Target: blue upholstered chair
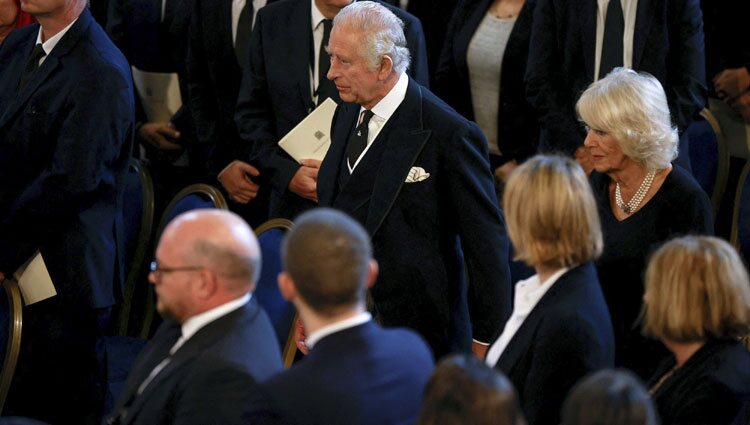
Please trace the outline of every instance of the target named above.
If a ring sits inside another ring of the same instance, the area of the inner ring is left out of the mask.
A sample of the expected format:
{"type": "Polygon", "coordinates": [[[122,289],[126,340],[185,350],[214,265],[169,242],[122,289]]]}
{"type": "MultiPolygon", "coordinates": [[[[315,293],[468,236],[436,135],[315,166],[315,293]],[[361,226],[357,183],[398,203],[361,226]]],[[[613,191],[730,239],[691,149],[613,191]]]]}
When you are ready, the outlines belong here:
{"type": "Polygon", "coordinates": [[[3,292],[0,296],[0,357],[0,363],[3,367],[0,370],[0,414],[2,414],[4,403],[8,394],[19,356],[22,326],[22,298],[17,283],[12,279],[7,279],[2,284],[3,292]]]}
{"type": "Polygon", "coordinates": [[[711,199],[714,219],[716,216],[726,187],[729,168],[729,152],[722,132],[717,121],[708,109],[702,109],[701,114],[701,119],[694,121],[686,130],[689,143],[689,150],[692,174],[711,199]]]}
{"type": "Polygon", "coordinates": [[[745,165],[741,173],[735,198],[731,237],[730,240],[740,253],[745,262],[746,266],[750,267],[750,160],[745,165]]]}
{"type": "Polygon", "coordinates": [[[255,290],[254,295],[271,320],[282,350],[284,364],[287,368],[292,364],[296,350],[293,334],[293,328],[296,317],[296,311],[293,305],[282,297],[277,285],[277,276],[283,269],[281,257],[281,244],[285,233],[293,228],[293,223],[285,219],[272,219],[258,227],[255,231],[261,248],[262,258],[261,274],[255,290]]]}

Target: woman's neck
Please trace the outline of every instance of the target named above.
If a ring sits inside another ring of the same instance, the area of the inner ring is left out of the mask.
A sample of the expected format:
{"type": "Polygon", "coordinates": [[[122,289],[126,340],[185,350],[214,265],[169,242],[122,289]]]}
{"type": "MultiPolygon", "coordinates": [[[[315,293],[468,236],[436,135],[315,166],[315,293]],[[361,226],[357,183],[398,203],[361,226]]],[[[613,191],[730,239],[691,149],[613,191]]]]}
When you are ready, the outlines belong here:
{"type": "Polygon", "coordinates": [[[663,340],[664,345],[672,352],[676,360],[675,368],[681,368],[698,350],[704,346],[706,341],[688,342],[686,343],[663,340]]]}

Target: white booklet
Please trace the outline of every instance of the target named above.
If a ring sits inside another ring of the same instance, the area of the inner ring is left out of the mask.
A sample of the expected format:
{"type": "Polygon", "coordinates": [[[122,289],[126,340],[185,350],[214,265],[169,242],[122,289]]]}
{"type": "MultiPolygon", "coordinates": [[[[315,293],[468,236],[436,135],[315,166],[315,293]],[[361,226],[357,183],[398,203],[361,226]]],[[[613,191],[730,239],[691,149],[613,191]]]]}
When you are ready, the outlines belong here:
{"type": "Polygon", "coordinates": [[[14,273],[14,277],[17,282],[24,301],[24,305],[30,305],[57,295],[56,291],[41,254],[37,251],[33,256],[14,273]]]}
{"type": "Polygon", "coordinates": [[[279,146],[298,162],[304,159],[310,159],[323,160],[331,143],[330,137],[330,133],[333,116],[337,106],[336,102],[328,98],[295,127],[284,136],[279,142],[279,146]]]}
{"type": "Polygon", "coordinates": [[[168,122],[182,105],[178,76],[176,73],[163,73],[143,71],[135,67],[131,67],[136,90],[149,121],[160,122],[168,122]]]}

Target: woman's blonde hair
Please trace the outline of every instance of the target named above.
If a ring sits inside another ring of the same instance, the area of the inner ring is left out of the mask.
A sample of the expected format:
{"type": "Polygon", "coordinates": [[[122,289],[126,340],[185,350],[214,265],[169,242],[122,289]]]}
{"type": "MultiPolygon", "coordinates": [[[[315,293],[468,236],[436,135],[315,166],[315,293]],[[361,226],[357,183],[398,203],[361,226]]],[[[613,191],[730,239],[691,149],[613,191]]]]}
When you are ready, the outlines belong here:
{"type": "Polygon", "coordinates": [[[750,280],[739,256],[733,247],[719,238],[704,236],[686,236],[667,242],[652,256],[647,269],[645,283],[644,323],[643,328],[645,334],[677,342],[695,342],[705,340],[710,337],[741,337],[750,333],[750,280]]]}
{"type": "Polygon", "coordinates": [[[670,112],[666,95],[659,81],[654,77],[646,73],[638,73],[632,70],[621,68],[617,68],[604,78],[593,83],[584,91],[576,105],[577,112],[581,120],[590,128],[608,133],[615,139],[626,156],[642,164],[649,170],[660,170],[665,168],[677,157],[678,145],[678,130],[672,126],[670,112]]]}
{"type": "Polygon", "coordinates": [[[603,244],[600,223],[595,201],[588,181],[581,167],[573,160],[559,156],[537,155],[521,165],[512,173],[506,186],[503,202],[508,228],[508,232],[516,253],[516,259],[521,260],[532,266],[565,267],[595,259],[601,254],[603,244]]]}

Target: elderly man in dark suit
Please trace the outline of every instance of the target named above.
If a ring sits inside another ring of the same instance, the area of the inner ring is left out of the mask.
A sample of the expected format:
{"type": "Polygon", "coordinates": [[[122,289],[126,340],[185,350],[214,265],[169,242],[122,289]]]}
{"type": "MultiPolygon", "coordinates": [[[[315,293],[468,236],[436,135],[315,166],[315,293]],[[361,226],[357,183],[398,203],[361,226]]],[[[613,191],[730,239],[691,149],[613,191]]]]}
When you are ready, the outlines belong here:
{"type": "MultiPolygon", "coordinates": [[[[327,98],[340,101],[334,86],[325,77],[329,62],[323,46],[327,43],[331,19],[352,0],[285,0],[268,6],[259,12],[251,41],[249,66],[245,69],[237,106],[236,121],[244,146],[240,149],[236,160],[219,174],[219,179],[232,198],[241,202],[248,202],[255,194],[251,191],[236,191],[231,188],[241,184],[247,186],[246,178],[269,185],[271,192],[269,216],[292,218],[317,203],[315,184],[319,161],[309,160],[298,163],[277,146],[279,140],[305,118],[310,111],[327,98]],[[248,169],[249,161],[257,170],[248,169]]],[[[405,25],[408,47],[414,62],[409,72],[418,81],[427,85],[428,76],[424,35],[419,21],[407,13],[393,8],[405,25]]]]}
{"type": "Polygon", "coordinates": [[[257,381],[265,379],[281,369],[281,358],[273,329],[267,316],[251,294],[260,270],[260,248],[251,230],[240,217],[231,212],[218,210],[198,210],[180,215],[167,226],[160,240],[149,278],[158,297],[157,310],[166,319],[153,339],[140,355],[126,383],[108,423],[133,424],[242,424],[241,416],[257,381]]]}
{"type": "MultiPolygon", "coordinates": [[[[593,82],[606,76],[614,67],[622,66],[651,74],[659,80],[667,93],[672,119],[682,133],[706,103],[705,60],[702,16],[698,0],[539,0],[534,16],[526,78],[528,100],[539,114],[541,119],[540,150],[574,154],[589,172],[590,166],[587,151],[582,147],[586,132],[576,116],[575,105],[581,93],[593,82]]],[[[680,145],[681,154],[676,162],[690,170],[686,139],[682,139],[680,145]]]]}
{"type": "Polygon", "coordinates": [[[508,242],[502,217],[496,204],[488,157],[488,146],[478,127],[465,119],[404,73],[409,61],[401,24],[389,10],[375,2],[356,2],[344,9],[336,17],[328,48],[332,65],[327,77],[335,83],[343,102],[333,119],[331,145],[320,169],[318,184],[320,204],[345,211],[363,224],[372,238],[375,257],[381,265],[380,281],[371,289],[375,317],[386,326],[408,326],[418,331],[430,344],[436,356],[473,347],[479,354],[510,313],[510,279],[508,267],[508,242]]]}
{"type": "Polygon", "coordinates": [[[22,2],[22,9],[34,15],[40,24],[19,29],[10,34],[0,48],[0,203],[0,281],[12,274],[18,266],[38,250],[43,258],[58,295],[25,307],[22,352],[4,413],[30,416],[54,423],[94,423],[98,418],[102,394],[97,375],[96,342],[109,321],[111,308],[119,297],[123,278],[122,198],[123,180],[129,163],[133,132],[133,99],[130,73],[125,59],[87,10],[85,0],[36,0],[22,2]]]}
{"type": "Polygon", "coordinates": [[[302,214],[283,243],[282,252],[285,271],[279,275],[279,287],[283,296],[294,303],[308,333],[306,341],[309,354],[302,362],[262,384],[260,395],[250,406],[248,423],[260,424],[393,425],[415,423],[421,405],[423,389],[433,368],[433,359],[427,346],[414,332],[403,329],[384,329],[374,323],[365,309],[365,290],[374,283],[379,266],[373,258],[369,237],[360,224],[340,211],[322,208],[302,214]]]}

